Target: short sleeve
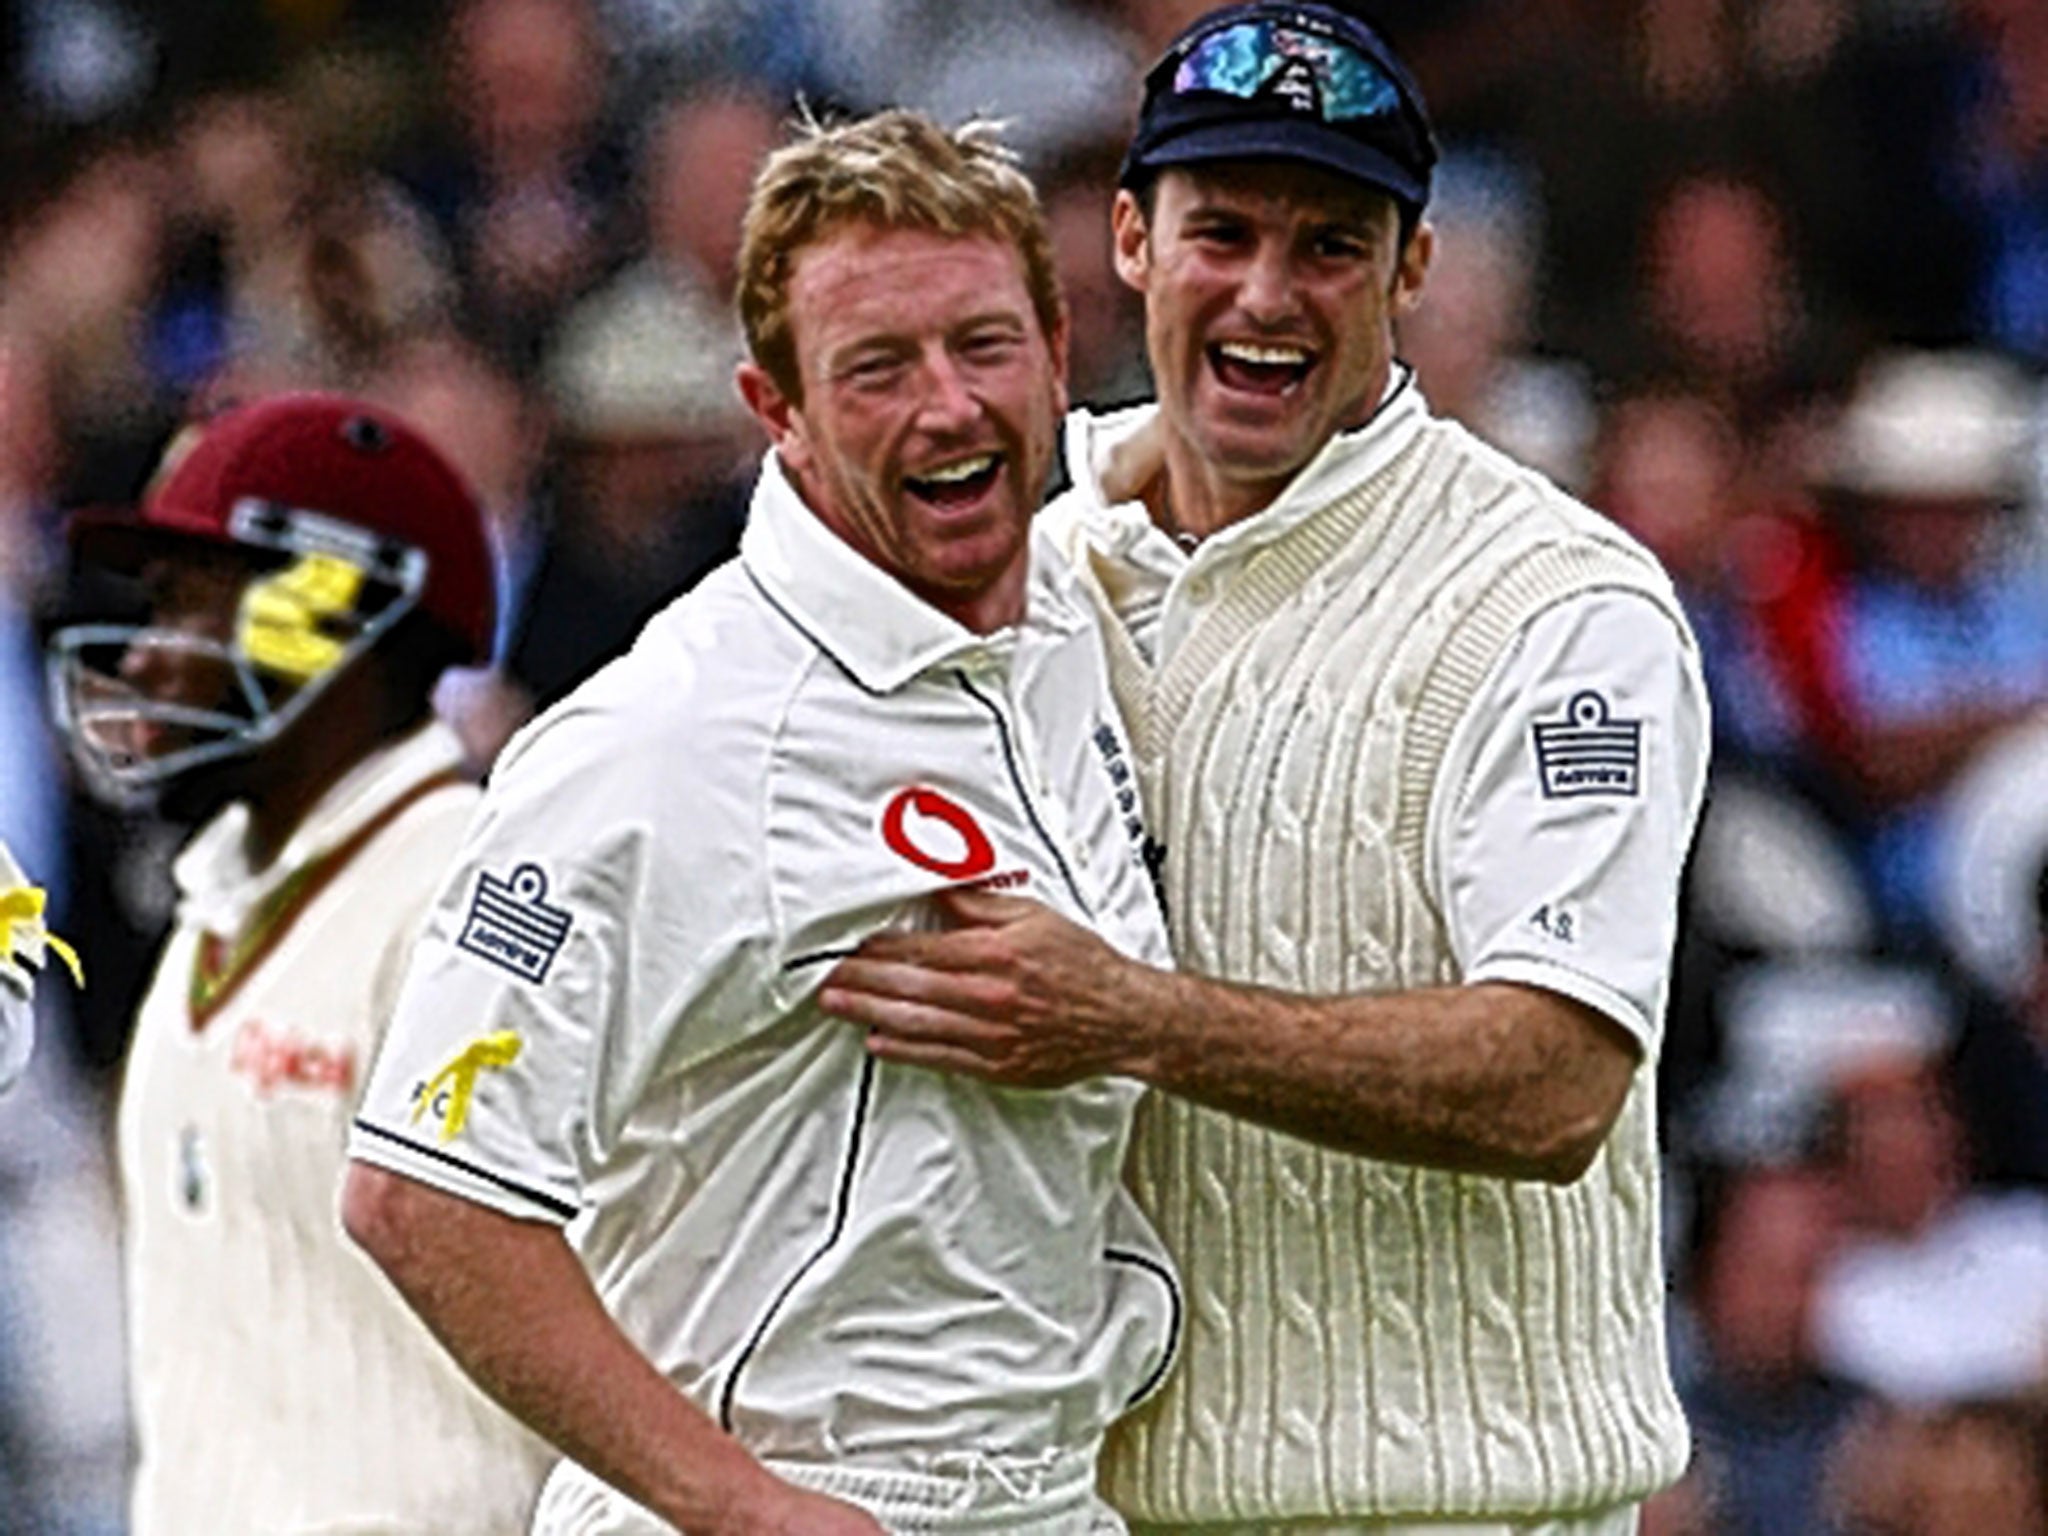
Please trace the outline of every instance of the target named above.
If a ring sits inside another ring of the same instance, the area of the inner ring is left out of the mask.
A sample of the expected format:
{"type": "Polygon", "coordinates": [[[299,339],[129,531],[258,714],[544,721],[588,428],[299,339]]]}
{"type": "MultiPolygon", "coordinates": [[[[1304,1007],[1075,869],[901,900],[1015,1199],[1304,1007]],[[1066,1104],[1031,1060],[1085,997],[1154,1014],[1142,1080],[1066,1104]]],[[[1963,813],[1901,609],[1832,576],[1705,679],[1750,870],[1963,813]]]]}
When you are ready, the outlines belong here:
{"type": "Polygon", "coordinates": [[[705,900],[726,842],[746,835],[728,816],[682,816],[659,742],[572,723],[525,738],[501,764],[430,911],[359,1110],[349,1154],[520,1217],[565,1222],[581,1210],[586,1180],[617,1146],[640,1084],[689,1043],[683,1036],[693,1012],[716,1017],[725,990],[747,992],[746,890],[726,883],[718,900],[705,900]]]}
{"type": "Polygon", "coordinates": [[[1678,886],[1704,791],[1711,720],[1695,649],[1672,615],[1644,595],[1604,588],[1554,605],[1530,620],[1496,663],[1449,744],[1429,824],[1433,875],[1464,980],[1520,982],[1567,995],[1614,1019],[1653,1056],[1657,1052],[1677,924],[1678,886]]]}

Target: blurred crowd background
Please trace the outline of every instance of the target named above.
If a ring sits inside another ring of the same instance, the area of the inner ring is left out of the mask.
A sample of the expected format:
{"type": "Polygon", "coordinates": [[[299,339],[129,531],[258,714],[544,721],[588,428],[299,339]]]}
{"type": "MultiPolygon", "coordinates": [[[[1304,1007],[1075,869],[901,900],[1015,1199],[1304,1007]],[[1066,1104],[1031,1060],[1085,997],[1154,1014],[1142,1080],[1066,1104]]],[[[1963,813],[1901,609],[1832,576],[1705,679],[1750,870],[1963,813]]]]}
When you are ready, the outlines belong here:
{"type": "MultiPolygon", "coordinates": [[[[1692,1474],[1652,1510],[1650,1536],[2041,1536],[2048,1531],[2048,941],[2048,4],[2040,0],[1383,0],[1371,5],[1415,63],[1444,138],[1437,266],[1401,344],[1435,406],[1532,463],[1646,540],[1679,581],[1702,642],[1717,715],[1712,801],[1694,860],[1663,1070],[1675,1354],[1699,1441],[1692,1474]]],[[[733,550],[760,441],[729,383],[739,341],[729,308],[738,219],[753,168],[801,100],[819,112],[896,104],[1005,117],[1044,193],[1075,318],[1075,397],[1110,404],[1146,393],[1140,314],[1109,271],[1107,210],[1139,72],[1201,0],[17,0],[0,14],[0,833],[54,894],[56,926],[85,952],[90,988],[44,987],[44,1043],[33,1080],[0,1105],[0,1532],[119,1533],[128,1457],[109,1114],[128,1027],[169,903],[168,859],[188,830],[110,814],[77,794],[47,725],[38,657],[49,627],[98,600],[66,567],[59,509],[133,497],[175,425],[212,403],[291,386],[344,387],[413,417],[472,478],[496,522],[505,606],[495,665],[449,679],[440,702],[483,768],[510,730],[627,642],[642,616],[733,550]]]]}

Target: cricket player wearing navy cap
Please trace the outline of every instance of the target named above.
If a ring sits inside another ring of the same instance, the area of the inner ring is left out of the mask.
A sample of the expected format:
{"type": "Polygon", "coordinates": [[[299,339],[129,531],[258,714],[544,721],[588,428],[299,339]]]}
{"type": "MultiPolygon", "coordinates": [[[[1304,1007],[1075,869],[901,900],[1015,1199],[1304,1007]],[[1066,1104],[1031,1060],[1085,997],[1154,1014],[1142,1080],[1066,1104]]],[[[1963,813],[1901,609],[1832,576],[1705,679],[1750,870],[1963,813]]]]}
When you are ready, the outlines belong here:
{"type": "Polygon", "coordinates": [[[1132,1185],[1184,1270],[1191,1324],[1181,1369],[1111,1440],[1104,1487],[1137,1529],[1619,1536],[1687,1460],[1687,1431],[1666,1368],[1653,1093],[1682,863],[1703,793],[1708,713],[1693,640],[1664,572],[1617,528],[1430,410],[1393,350],[1394,318],[1421,300],[1434,234],[1423,219],[1436,152],[1420,92],[1382,34],[1339,5],[1259,1],[1199,17],[1152,67],[1112,216],[1118,272],[1143,297],[1157,404],[1070,419],[1066,448],[1076,487],[1045,514],[1107,617],[1112,673],[1155,835],[1179,974],[1133,964],[1026,899],[979,892],[951,903],[960,931],[874,939],[827,980],[825,1006],[865,1026],[875,1053],[1022,1086],[1116,1071],[1153,1084],[1134,1136],[1132,1185]]]}

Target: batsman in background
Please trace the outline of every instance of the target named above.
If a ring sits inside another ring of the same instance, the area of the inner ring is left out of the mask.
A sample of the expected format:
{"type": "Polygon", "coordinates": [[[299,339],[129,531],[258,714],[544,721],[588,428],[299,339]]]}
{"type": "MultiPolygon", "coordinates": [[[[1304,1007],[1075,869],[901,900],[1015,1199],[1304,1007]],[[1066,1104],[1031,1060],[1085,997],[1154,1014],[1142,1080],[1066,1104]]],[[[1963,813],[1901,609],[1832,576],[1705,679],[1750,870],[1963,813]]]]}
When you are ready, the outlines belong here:
{"type": "Polygon", "coordinates": [[[1140,966],[1028,901],[981,892],[951,900],[961,932],[880,937],[827,979],[825,1006],[866,1026],[876,1054],[1024,1086],[1122,1072],[1154,1085],[1133,1140],[1132,1183],[1188,1281],[1191,1329],[1181,1369],[1112,1439],[1105,1488],[1134,1524],[1166,1530],[1617,1536],[1635,1529],[1637,1504],[1684,1468],[1688,1435],[1666,1368],[1654,1090],[1683,860],[1703,794],[1709,721],[1694,643],[1665,573],[1619,529],[1430,410],[1393,352],[1394,318],[1421,300],[1434,234],[1422,221],[1436,152],[1420,94],[1380,33],[1336,5],[1257,3],[1216,10],[1193,23],[1151,71],[1113,212],[1117,270],[1142,295],[1158,404],[1069,424],[1074,490],[1046,513],[1107,614],[1113,682],[1137,752],[1181,974],[1140,966]]]}
{"type": "Polygon", "coordinates": [[[542,1446],[474,1389],[341,1231],[336,1203],[349,1121],[422,915],[479,796],[459,775],[460,742],[431,716],[430,693],[442,669],[487,654],[495,606],[483,515],[454,470],[416,434],[387,414],[345,398],[295,394],[223,412],[177,441],[136,509],[75,516],[70,531],[80,557],[139,577],[146,623],[75,626],[54,637],[51,666],[59,723],[86,775],[111,798],[159,802],[184,816],[227,802],[179,855],[177,917],[137,1024],[119,1107],[133,1410],[140,1454],[131,1510],[133,1536],[331,1536],[507,1536],[525,1530],[546,1461],[542,1446]]]}

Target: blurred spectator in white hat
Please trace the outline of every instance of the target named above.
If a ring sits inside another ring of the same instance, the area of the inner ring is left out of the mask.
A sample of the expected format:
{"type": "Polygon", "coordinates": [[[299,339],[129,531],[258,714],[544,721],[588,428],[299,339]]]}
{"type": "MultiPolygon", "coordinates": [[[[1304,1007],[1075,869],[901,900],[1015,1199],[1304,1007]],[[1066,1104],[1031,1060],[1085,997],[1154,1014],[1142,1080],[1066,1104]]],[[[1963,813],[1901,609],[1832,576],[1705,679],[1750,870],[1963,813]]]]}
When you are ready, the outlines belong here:
{"type": "Polygon", "coordinates": [[[1901,351],[1876,358],[1860,375],[1822,456],[1819,479],[1855,552],[1856,568],[1845,590],[1835,642],[1847,729],[1841,766],[1867,820],[1870,864],[1881,908],[1896,937],[1923,938],[1929,927],[1934,854],[1934,798],[1997,735],[2029,717],[2048,699],[2048,567],[2021,511],[2036,492],[2032,440],[2039,387],[2007,360],[1979,351],[1901,351]]]}
{"type": "Polygon", "coordinates": [[[2048,1387],[2048,1198],[2032,1191],[1993,1191],[1974,1184],[1966,1131],[1955,1110],[1950,1060],[1960,1024],[1958,1006],[1937,972],[1924,967],[1839,956],[1757,964],[1733,979],[1727,989],[1724,1074],[1705,1116],[1705,1152],[1722,1163],[1798,1163],[1815,1157],[1834,1181],[1844,1233],[1816,1277],[1811,1335],[1815,1368],[1891,1401],[1924,1406],[2027,1393],[2048,1387]]]}

